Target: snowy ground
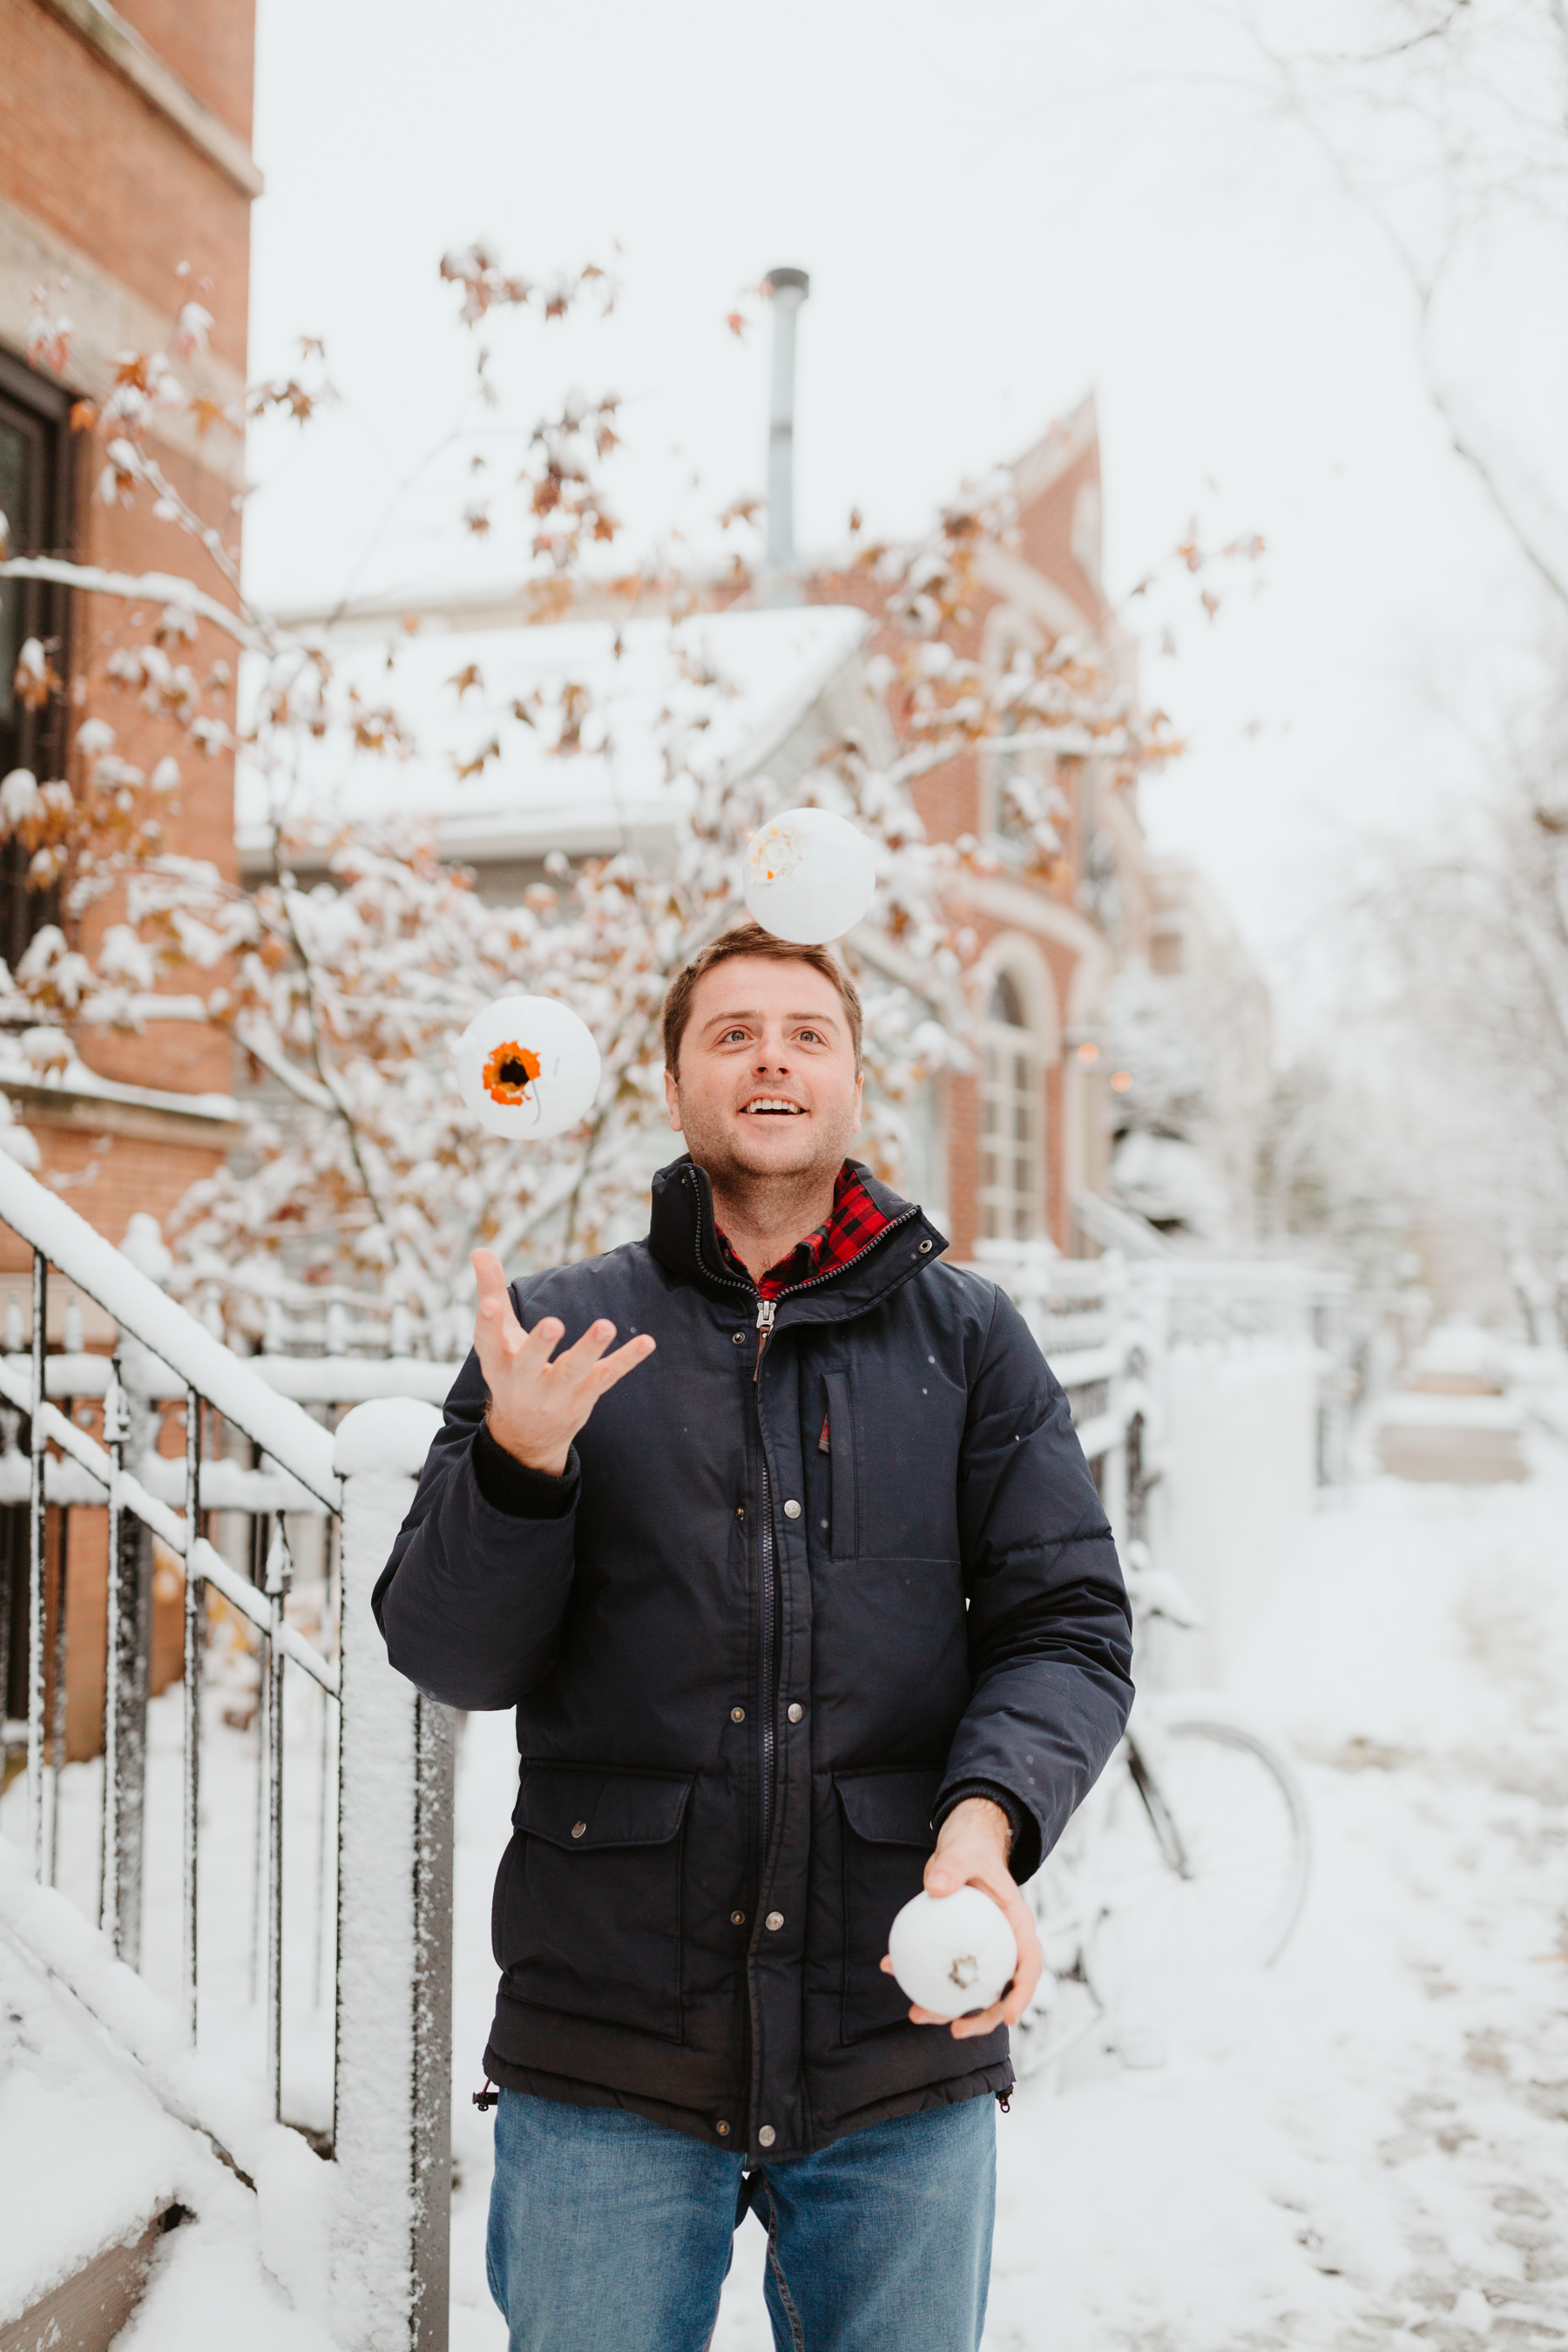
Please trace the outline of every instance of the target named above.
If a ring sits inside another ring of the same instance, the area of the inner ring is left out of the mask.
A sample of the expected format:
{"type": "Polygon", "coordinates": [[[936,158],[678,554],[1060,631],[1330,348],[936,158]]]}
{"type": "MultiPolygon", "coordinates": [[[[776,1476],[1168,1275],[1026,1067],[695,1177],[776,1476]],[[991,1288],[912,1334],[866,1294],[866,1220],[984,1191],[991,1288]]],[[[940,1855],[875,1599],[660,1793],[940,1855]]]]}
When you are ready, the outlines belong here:
{"type": "MultiPolygon", "coordinates": [[[[1526,1486],[1455,1490],[1375,1480],[1312,1521],[1295,1568],[1249,1640],[1234,1692],[1289,1732],[1304,1762],[1319,1846],[1314,1885],[1298,1938],[1268,1976],[1184,1989],[1164,2068],[1132,2074],[1089,2052],[1065,2085],[1031,2082],[999,2122],[1001,2193],[986,2352],[1259,2352],[1277,2347],[1386,2347],[1568,2344],[1568,1457],[1553,1448],[1526,1486]]],[[[474,1722],[464,1790],[458,2032],[477,2057],[489,2015],[488,1876],[510,1799],[510,1726],[474,1722]]],[[[453,2352],[501,2352],[506,2336],[484,2289],[482,2245],[489,2129],[467,2102],[471,2083],[460,2068],[453,2352]]],[[[752,2220],[742,2229],[713,2352],[772,2352],[761,2295],[762,2230],[752,2220]]]]}
{"type": "MultiPolygon", "coordinates": [[[[1092,2048],[1069,2063],[1069,2080],[1026,2084],[1000,2125],[1001,2193],[987,2352],[1264,2352],[1271,2347],[1568,2346],[1568,1452],[1550,1447],[1526,1486],[1466,1490],[1371,1482],[1310,1523],[1296,1563],[1239,1660],[1233,1692],[1289,1733],[1303,1761],[1315,1816],[1319,1867],[1299,1937],[1270,1976],[1150,1990],[1171,2050],[1163,2068],[1131,2073],[1092,2048]]],[[[503,2352],[506,2333],[485,2291],[482,2247],[492,2126],[471,2107],[494,1982],[488,1946],[489,1883],[516,1782],[510,1720],[473,1717],[465,1740],[458,1822],[453,2352],[503,2352]]],[[[234,1695],[214,1686],[203,1924],[216,1976],[203,2042],[248,2069],[256,2019],[246,2001],[251,1907],[254,1735],[221,1723],[234,1695]]],[[[319,1727],[307,1693],[290,1727],[292,1880],[289,2073],[292,2112],[323,2121],[331,2024],[314,1986],[319,1727]]],[[[216,2275],[231,2306],[239,2222],[215,2210],[166,2238],[150,2298],[126,2340],[170,2352],[204,2345],[216,2275]]],[[[760,2289],[761,2230],[742,2230],[713,2352],[771,2352],[760,2289]]],[[[76,2027],[14,2000],[9,2093],[26,2101],[32,2050],[46,2041],[66,2065],[76,2027]]],[[[321,2338],[262,2285],[243,2298],[255,2352],[303,2352],[321,2338]]],[[[151,1862],[150,1974],[174,1976],[177,1848],[151,1862]]],[[[90,1898],[92,1767],[71,1773],[65,1880],[90,1898]]],[[[178,1708],[153,1709],[153,1814],[174,1818],[178,1708]]],[[[17,1835],[14,1789],[0,1824],[17,1835]]]]}

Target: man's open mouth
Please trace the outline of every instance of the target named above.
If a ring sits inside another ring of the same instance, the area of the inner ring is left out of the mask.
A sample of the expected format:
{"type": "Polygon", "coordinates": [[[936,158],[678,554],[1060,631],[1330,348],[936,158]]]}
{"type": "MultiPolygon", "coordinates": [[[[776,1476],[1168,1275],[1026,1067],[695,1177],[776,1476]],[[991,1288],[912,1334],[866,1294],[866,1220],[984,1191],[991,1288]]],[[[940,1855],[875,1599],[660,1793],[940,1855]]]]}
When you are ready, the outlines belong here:
{"type": "Polygon", "coordinates": [[[804,1107],[780,1097],[757,1097],[742,1106],[742,1115],[754,1116],[805,1116],[804,1107]]]}

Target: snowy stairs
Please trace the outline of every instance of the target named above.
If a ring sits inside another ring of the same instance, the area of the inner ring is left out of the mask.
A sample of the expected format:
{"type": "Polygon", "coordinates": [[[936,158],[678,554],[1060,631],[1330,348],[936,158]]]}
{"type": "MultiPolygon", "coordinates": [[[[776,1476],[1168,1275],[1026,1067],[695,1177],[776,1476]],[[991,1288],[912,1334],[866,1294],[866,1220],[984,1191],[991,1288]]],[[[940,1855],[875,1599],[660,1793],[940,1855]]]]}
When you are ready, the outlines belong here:
{"type": "Polygon", "coordinates": [[[107,2352],[140,2303],[154,2252],[164,2231],[184,2217],[183,2208],[172,2203],[154,2215],[141,2231],[102,2250],[54,2285],[19,2318],[0,2322],[0,2352],[107,2352]]]}
{"type": "Polygon", "coordinates": [[[0,2146],[5,2157],[4,2230],[0,2233],[0,2352],[96,2352],[109,2345],[135,2308],[160,2239],[184,2213],[175,2190],[194,2152],[207,2153],[189,2128],[174,2121],[76,2004],[7,1938],[0,1936],[0,2146]]]}

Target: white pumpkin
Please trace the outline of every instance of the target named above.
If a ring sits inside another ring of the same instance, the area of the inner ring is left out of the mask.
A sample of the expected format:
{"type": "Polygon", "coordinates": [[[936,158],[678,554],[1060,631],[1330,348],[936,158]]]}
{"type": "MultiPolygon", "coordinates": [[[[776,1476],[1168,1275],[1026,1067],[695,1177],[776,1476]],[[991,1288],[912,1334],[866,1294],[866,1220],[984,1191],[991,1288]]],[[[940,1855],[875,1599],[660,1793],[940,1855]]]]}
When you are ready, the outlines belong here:
{"type": "Polygon", "coordinates": [[[600,1056],[593,1036],[579,1016],[558,1000],[521,994],[495,999],[472,1020],[457,1041],[454,1050],[463,1100],[482,1127],[501,1137],[547,1139],[574,1127],[592,1106],[600,1079],[600,1056]]]}
{"type": "Polygon", "coordinates": [[[964,1885],[949,1896],[935,1897],[923,1891],[900,1910],[889,1932],[889,1948],[896,1980],[915,2005],[948,2019],[989,2007],[1009,1984],[1017,1966],[1017,1948],[1013,1929],[996,1903],[978,1887],[964,1885]]]}
{"type": "Polygon", "coordinates": [[[796,944],[823,944],[845,936],[867,914],[876,888],[875,850],[870,838],[843,818],[821,808],[801,807],[777,814],[752,837],[744,864],[742,884],[747,908],[755,920],[774,936],[796,944]]]}

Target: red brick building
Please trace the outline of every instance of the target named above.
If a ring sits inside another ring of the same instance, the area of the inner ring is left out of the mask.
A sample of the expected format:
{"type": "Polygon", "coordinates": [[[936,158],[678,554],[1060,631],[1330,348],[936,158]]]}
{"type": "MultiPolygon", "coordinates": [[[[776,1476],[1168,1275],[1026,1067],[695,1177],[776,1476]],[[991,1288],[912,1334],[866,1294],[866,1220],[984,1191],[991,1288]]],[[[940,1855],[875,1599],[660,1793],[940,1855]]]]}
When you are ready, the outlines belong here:
{"type": "MultiPolygon", "coordinates": [[[[0,0],[0,499],[14,555],[59,554],[125,573],[190,569],[195,548],[140,501],[131,509],[96,495],[104,446],[79,403],[100,404],[124,355],[166,351],[175,316],[192,299],[213,314],[210,346],[181,368],[190,388],[242,420],[251,202],[262,184],[250,156],[254,0],[0,0]],[[63,348],[42,351],[32,332],[39,315],[72,322],[63,348]]],[[[236,1135],[227,1043],[191,1025],[150,1024],[140,1036],[84,1036],[66,1067],[46,1074],[30,1064],[0,1012],[0,1086],[38,1143],[42,1176],[115,1243],[138,1210],[163,1218],[191,1182],[220,1164],[236,1135]]],[[[125,633],[143,640],[155,612],[32,583],[0,582],[0,770],[81,782],[80,724],[91,715],[114,728],[114,751],[145,775],[167,755],[179,761],[182,781],[164,808],[167,845],[234,873],[231,760],[194,756],[188,740],[107,675],[107,658],[125,633]],[[16,688],[17,656],[29,638],[42,641],[61,686],[35,709],[16,688]]],[[[92,1751],[103,1679],[104,1513],[79,1508],[69,1517],[70,1752],[92,1751]]],[[[198,433],[182,409],[155,414],[147,446],[174,488],[230,546],[237,543],[243,438],[226,426],[198,433]]],[[[28,853],[15,839],[0,847],[0,957],[14,966],[42,925],[62,919],[56,898],[28,886],[28,853]]],[[[0,1227],[0,1295],[26,1288],[27,1253],[0,1227]]],[[[203,633],[180,654],[200,676],[234,650],[203,633]]],[[[88,1347],[107,1341],[106,1320],[85,1301],[79,1309],[88,1347]]],[[[50,1341],[66,1331],[66,1289],[51,1284],[50,1341]]],[[[12,1625],[26,1579],[10,1577],[12,1625]]],[[[178,1608],[158,1611],[178,1640],[178,1608]]],[[[112,906],[93,910],[92,927],[114,919],[112,906]]],[[[16,1713],[15,1641],[9,1711],[16,1713]]]]}
{"type": "MultiPolygon", "coordinates": [[[[243,409],[250,205],[262,184],[250,157],[253,0],[127,0],[120,12],[96,0],[0,1],[0,497],[16,553],[60,553],[128,573],[188,568],[195,549],[151,515],[144,497],[131,509],[95,495],[103,446],[92,429],[72,430],[73,404],[102,401],[121,354],[166,350],[175,315],[193,298],[214,315],[209,347],[184,369],[194,389],[237,414],[243,409]],[[39,296],[47,313],[73,324],[62,365],[28,363],[29,332],[39,296]]],[[[142,1037],[82,1042],[83,1070],[43,1085],[3,1081],[75,1205],[117,1242],[135,1209],[163,1215],[194,1179],[221,1160],[235,1131],[225,1111],[231,1066],[226,1042],[203,1031],[152,1024],[142,1037]]],[[[0,583],[0,769],[78,778],[77,728],[91,713],[115,728],[115,751],[145,773],[165,754],[179,760],[183,782],[167,813],[170,845],[233,872],[231,761],[194,757],[179,730],[105,677],[105,659],[121,635],[153,616],[103,597],[69,596],[36,583],[0,583]],[[36,713],[24,707],[12,684],[18,649],[29,635],[46,639],[66,690],[36,713]]],[[[182,410],[154,417],[150,446],[176,490],[232,544],[237,541],[243,443],[226,426],[198,433],[182,410]]],[[[26,855],[8,844],[0,881],[0,952],[12,963],[55,908],[26,884],[26,855]]],[[[203,635],[182,655],[200,672],[234,650],[203,635]]]]}
{"type": "MultiPolygon", "coordinates": [[[[987,1012],[975,1073],[945,1076],[934,1121],[937,1162],[927,1169],[958,1255],[970,1256],[980,1240],[1048,1240],[1070,1254],[1081,1244],[1073,1196],[1103,1189],[1109,1152],[1109,1070],[1099,1037],[1104,992],[1117,965],[1149,950],[1150,887],[1146,852],[1131,790],[1117,782],[1105,761],[1014,754],[1063,793],[1062,857],[1048,880],[1031,866],[1024,843],[1011,836],[998,788],[998,751],[964,752],[915,782],[912,793],[930,835],[952,842],[970,835],[995,856],[997,871],[969,885],[966,911],[988,967],[987,1012]]],[[[1092,398],[1012,466],[1018,520],[1011,545],[982,553],[973,619],[957,648],[999,675],[1019,647],[1040,651],[1066,636],[1092,648],[1112,677],[1131,682],[1133,658],[1101,589],[1101,457],[1092,398]]],[[[870,603],[864,585],[853,573],[814,580],[812,601],[870,603]]]]}

